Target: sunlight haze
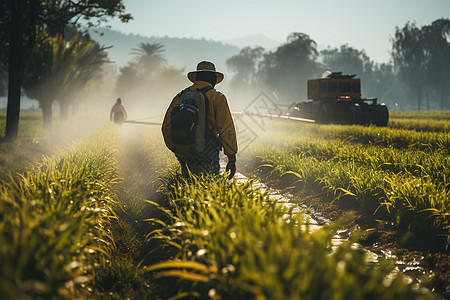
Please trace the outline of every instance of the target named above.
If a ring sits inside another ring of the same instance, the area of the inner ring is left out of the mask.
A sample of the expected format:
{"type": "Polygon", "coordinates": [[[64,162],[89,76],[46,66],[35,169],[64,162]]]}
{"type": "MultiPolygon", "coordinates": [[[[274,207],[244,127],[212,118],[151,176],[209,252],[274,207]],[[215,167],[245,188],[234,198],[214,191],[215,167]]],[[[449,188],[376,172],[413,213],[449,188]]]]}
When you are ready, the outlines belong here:
{"type": "MultiPolygon", "coordinates": [[[[127,33],[133,33],[148,37],[168,37],[205,39],[219,41],[232,44],[234,40],[252,35],[260,35],[272,40],[275,45],[285,42],[288,35],[293,32],[307,33],[317,43],[319,51],[327,46],[336,47],[347,44],[357,49],[365,50],[369,57],[376,62],[386,62],[390,59],[391,38],[395,31],[395,27],[403,27],[408,21],[415,22],[420,27],[440,18],[448,18],[450,14],[450,0],[444,0],[389,0],[367,1],[356,0],[340,1],[300,1],[290,0],[268,1],[240,1],[234,0],[221,2],[211,1],[184,1],[178,0],[158,1],[124,0],[127,10],[135,18],[127,24],[123,24],[116,20],[110,22],[112,29],[127,33]]],[[[251,44],[238,46],[256,46],[251,44]]]]}

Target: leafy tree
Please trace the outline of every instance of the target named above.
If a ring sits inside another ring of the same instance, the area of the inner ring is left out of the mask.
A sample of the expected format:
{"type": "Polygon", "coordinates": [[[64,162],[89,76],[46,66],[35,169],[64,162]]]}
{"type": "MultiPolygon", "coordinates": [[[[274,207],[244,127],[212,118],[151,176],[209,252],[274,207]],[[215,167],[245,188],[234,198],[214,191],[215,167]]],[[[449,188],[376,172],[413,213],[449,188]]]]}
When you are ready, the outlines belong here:
{"type": "Polygon", "coordinates": [[[260,47],[250,48],[252,47],[246,47],[241,49],[239,53],[227,59],[226,64],[231,71],[235,73],[232,82],[232,86],[238,89],[252,86],[255,84],[258,65],[262,59],[264,54],[264,48],[260,47]]]}
{"type": "Polygon", "coordinates": [[[371,72],[370,81],[365,80],[362,84],[363,84],[363,91],[364,95],[376,97],[378,98],[380,102],[385,102],[389,107],[393,107],[399,104],[405,97],[402,97],[403,93],[399,87],[398,77],[394,71],[394,67],[392,63],[384,63],[380,64],[374,64],[371,72]]]}
{"type": "Polygon", "coordinates": [[[38,101],[42,110],[43,116],[44,128],[51,128],[52,112],[52,105],[59,91],[59,89],[63,83],[63,79],[57,71],[58,67],[54,64],[53,57],[52,39],[48,37],[41,42],[37,44],[32,53],[29,60],[23,81],[23,87],[27,96],[38,101]]]}
{"type": "Polygon", "coordinates": [[[99,64],[105,62],[106,55],[101,48],[97,44],[83,40],[80,36],[74,36],[67,45],[61,34],[54,38],[48,36],[44,42],[38,44],[33,52],[26,70],[23,85],[26,94],[31,98],[36,99],[39,103],[43,113],[44,128],[51,128],[52,124],[52,106],[55,100],[60,101],[61,113],[63,120],[67,115],[68,107],[73,99],[74,93],[85,87],[98,73],[99,64]]]}
{"type": "Polygon", "coordinates": [[[165,68],[167,61],[163,54],[165,51],[164,46],[158,43],[140,43],[137,48],[132,48],[131,53],[136,55],[135,59],[120,69],[120,73],[116,85],[116,89],[119,94],[129,96],[133,98],[139,98],[145,88],[152,85],[151,77],[161,72],[165,68]]]}
{"type": "Polygon", "coordinates": [[[167,99],[168,102],[172,97],[180,91],[180,87],[184,87],[187,81],[188,82],[185,71],[172,66],[168,66],[161,69],[155,74],[152,75],[148,81],[144,77],[143,86],[144,97],[148,99],[151,104],[155,107],[160,107],[162,112],[164,108],[166,109],[165,105],[168,104],[164,101],[160,101],[160,99],[167,99]],[[157,95],[162,98],[154,99],[148,98],[151,94],[157,95]],[[156,102],[160,102],[157,105],[156,102]]]}
{"type": "Polygon", "coordinates": [[[127,98],[128,108],[139,106],[141,111],[145,105],[150,105],[152,109],[161,104],[160,99],[171,99],[176,92],[179,92],[179,86],[185,85],[187,80],[183,70],[167,65],[167,61],[162,54],[165,52],[164,46],[158,43],[153,44],[149,43],[140,43],[138,47],[131,50],[136,55],[135,59],[120,69],[116,84],[116,92],[123,98],[127,98]]]}
{"type": "Polygon", "coordinates": [[[136,93],[137,86],[141,86],[141,76],[138,70],[137,64],[134,62],[130,62],[124,66],[119,69],[119,76],[118,76],[115,89],[118,94],[124,96],[128,96],[135,97],[136,93]]]}
{"type": "Polygon", "coordinates": [[[319,65],[316,61],[318,54],[316,47],[316,42],[311,39],[307,34],[301,33],[292,33],[287,37],[287,42],[279,47],[275,52],[266,54],[259,68],[259,76],[264,82],[284,99],[289,102],[300,98],[306,94],[306,82],[313,76],[317,76],[320,70],[319,65]]]}
{"type": "Polygon", "coordinates": [[[7,46],[8,52],[6,62],[7,66],[2,67],[8,69],[8,103],[5,135],[6,141],[11,141],[17,138],[19,122],[21,88],[26,62],[36,43],[36,36],[43,28],[46,25],[52,34],[62,33],[66,25],[70,23],[75,24],[81,19],[87,20],[89,26],[93,25],[93,21],[97,21],[97,24],[103,21],[108,17],[113,17],[118,16],[124,23],[132,17],[127,14],[123,14],[125,8],[123,4],[123,0],[95,0],[83,1],[61,0],[2,0],[0,4],[3,13],[0,16],[0,44],[7,46]]]}
{"type": "Polygon", "coordinates": [[[110,17],[117,17],[123,22],[127,22],[132,18],[130,14],[125,14],[125,5],[123,4],[123,0],[94,0],[84,1],[62,0],[40,0],[42,9],[42,19],[45,25],[46,30],[50,36],[55,36],[58,34],[64,34],[69,25],[77,25],[79,19],[84,19],[87,23],[89,27],[99,25],[110,17]]]}
{"type": "Polygon", "coordinates": [[[339,48],[329,48],[321,52],[323,63],[327,68],[333,71],[341,71],[346,74],[355,74],[360,78],[361,78],[363,90],[362,91],[364,96],[375,97],[381,98],[383,102],[391,97],[396,87],[391,84],[395,81],[393,70],[393,66],[389,64],[376,64],[372,61],[370,59],[364,50],[358,50],[347,45],[343,45],[339,48]]]}
{"type": "Polygon", "coordinates": [[[347,74],[356,74],[362,77],[366,75],[372,71],[372,66],[373,64],[370,59],[366,54],[364,50],[361,51],[353,48],[347,45],[342,45],[340,49],[336,48],[329,48],[321,51],[321,55],[323,59],[323,64],[327,67],[332,71],[341,71],[347,74]]]}
{"type": "Polygon", "coordinates": [[[393,40],[392,54],[396,68],[398,69],[398,74],[415,96],[417,100],[417,109],[420,110],[422,99],[426,85],[426,80],[427,68],[429,61],[429,54],[424,50],[425,40],[423,31],[414,24],[408,22],[402,29],[396,27],[396,31],[393,40]]]}
{"type": "Polygon", "coordinates": [[[0,97],[3,97],[7,95],[7,75],[0,67],[0,97]]]}
{"type": "Polygon", "coordinates": [[[2,47],[4,50],[4,55],[7,59],[2,60],[2,69],[7,70],[8,76],[8,93],[7,112],[5,134],[6,141],[11,141],[17,138],[19,122],[21,89],[21,84],[27,60],[34,46],[36,39],[36,35],[39,28],[38,24],[39,4],[39,0],[7,0],[0,2],[3,13],[0,14],[0,34],[2,47]]]}
{"type": "MultiPolygon", "coordinates": [[[[8,82],[7,77],[8,79],[7,72],[7,65],[8,53],[7,48],[8,50],[8,44],[6,39],[1,38],[0,41],[0,97],[6,96],[7,94],[7,88],[8,82]]],[[[6,24],[3,20],[4,17],[5,19],[5,15],[1,16],[0,17],[0,33],[2,32],[6,32],[6,24]]],[[[7,11],[7,5],[6,1],[0,1],[0,11],[5,12],[7,11]]]]}
{"type": "Polygon", "coordinates": [[[437,90],[440,95],[440,106],[443,111],[445,100],[448,96],[449,90],[448,78],[450,78],[450,19],[438,19],[428,26],[422,28],[426,42],[424,45],[426,53],[429,55],[429,59],[427,69],[427,81],[431,87],[437,90]]]}
{"type": "Polygon", "coordinates": [[[158,43],[140,43],[139,47],[132,49],[131,53],[136,55],[136,62],[139,69],[143,70],[145,74],[149,75],[156,71],[157,71],[166,66],[167,61],[164,57],[163,53],[165,52],[164,46],[158,43]]]}
{"type": "MultiPolygon", "coordinates": [[[[69,44],[69,49],[71,44],[76,44],[77,46],[72,53],[68,53],[71,58],[66,67],[66,75],[64,84],[57,100],[60,105],[60,117],[61,121],[65,121],[67,119],[70,105],[74,103],[78,96],[83,92],[87,91],[92,88],[95,84],[99,82],[102,76],[101,71],[102,64],[109,62],[107,55],[103,48],[97,43],[88,39],[75,35],[71,40],[69,44]]],[[[61,52],[65,52],[63,48],[61,52]]]]}

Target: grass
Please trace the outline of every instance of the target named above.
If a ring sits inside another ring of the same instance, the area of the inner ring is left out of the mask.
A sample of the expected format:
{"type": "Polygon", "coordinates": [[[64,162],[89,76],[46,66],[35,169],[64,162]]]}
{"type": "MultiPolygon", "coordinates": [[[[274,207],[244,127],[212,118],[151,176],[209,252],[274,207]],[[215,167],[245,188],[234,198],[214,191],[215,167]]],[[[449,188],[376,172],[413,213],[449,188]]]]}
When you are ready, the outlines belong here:
{"type": "Polygon", "coordinates": [[[43,156],[48,156],[60,154],[67,151],[75,141],[84,139],[95,130],[99,128],[98,116],[96,120],[90,116],[86,115],[74,117],[73,120],[63,123],[55,122],[53,130],[44,130],[42,124],[42,117],[40,112],[21,111],[18,138],[13,142],[8,143],[4,142],[5,112],[0,112],[0,185],[10,180],[9,174],[13,175],[26,172],[30,165],[41,162],[43,156]]]}
{"type": "Polygon", "coordinates": [[[103,145],[91,140],[64,155],[48,158],[12,182],[4,185],[0,195],[0,273],[0,294],[9,299],[29,297],[36,298],[64,298],[87,297],[89,293],[89,284],[96,257],[107,255],[109,245],[113,242],[105,229],[112,212],[109,205],[113,196],[110,186],[115,183],[114,162],[115,152],[107,143],[103,145]]]}
{"type": "Polygon", "coordinates": [[[416,119],[421,118],[425,119],[444,120],[450,120],[450,112],[449,110],[443,111],[401,111],[391,110],[390,112],[390,116],[394,118],[401,118],[416,119]]]}
{"type": "Polygon", "coordinates": [[[401,231],[407,234],[409,242],[440,248],[448,248],[450,241],[450,226],[449,211],[450,163],[448,141],[448,134],[399,130],[384,128],[353,126],[336,126],[330,125],[304,129],[308,134],[299,135],[292,134],[267,146],[256,145],[248,156],[253,158],[254,163],[269,165],[279,174],[294,174],[306,189],[327,190],[334,194],[334,199],[344,196],[353,198],[363,210],[377,218],[383,218],[398,225],[401,231]]]}
{"type": "Polygon", "coordinates": [[[439,120],[431,119],[417,119],[395,118],[390,118],[388,127],[392,128],[401,129],[405,129],[418,131],[429,132],[439,132],[450,133],[450,120],[446,119],[437,119],[439,120]]]}
{"type": "MultiPolygon", "coordinates": [[[[332,244],[333,236],[345,221],[312,232],[307,224],[308,217],[276,202],[265,193],[253,187],[251,181],[240,183],[209,175],[185,179],[180,176],[174,156],[164,148],[159,129],[147,127],[137,130],[111,125],[102,128],[89,138],[71,148],[42,159],[31,167],[16,167],[26,171],[4,183],[0,195],[0,294],[6,298],[86,298],[111,299],[138,298],[265,299],[435,299],[429,291],[408,282],[395,269],[391,261],[383,260],[379,264],[367,262],[365,251],[353,245],[360,235],[354,231],[348,241],[337,247],[332,244]]],[[[276,123],[279,128],[294,133],[287,139],[279,139],[279,132],[265,136],[267,144],[251,151],[248,159],[271,164],[278,173],[292,172],[307,185],[319,189],[325,188],[355,199],[370,212],[381,205],[405,232],[421,233],[416,226],[433,237],[437,231],[448,227],[448,203],[441,200],[448,188],[448,150],[444,134],[369,127],[296,125],[276,123]]]]}
{"type": "Polygon", "coordinates": [[[290,209],[270,199],[266,193],[253,189],[251,181],[241,184],[230,182],[225,177],[202,176],[184,180],[175,175],[168,183],[170,206],[170,212],[165,211],[173,221],[169,224],[161,223],[160,228],[148,233],[148,240],[156,239],[166,241],[164,247],[172,248],[176,254],[170,260],[148,267],[156,279],[177,278],[170,281],[172,294],[162,295],[168,297],[178,295],[195,295],[199,298],[228,299],[362,299],[370,298],[401,299],[430,296],[412,288],[405,281],[401,274],[393,273],[393,264],[388,261],[382,261],[378,266],[367,262],[364,250],[352,247],[357,234],[333,250],[331,241],[340,224],[326,227],[311,233],[307,224],[307,217],[301,213],[295,213],[290,209]]]}
{"type": "MultiPolygon", "coordinates": [[[[43,132],[43,128],[42,113],[37,111],[34,112],[30,111],[21,111],[20,116],[18,137],[32,137],[38,135],[43,132]]],[[[4,138],[5,133],[6,119],[6,112],[2,111],[0,114],[0,138],[4,138]]]]}

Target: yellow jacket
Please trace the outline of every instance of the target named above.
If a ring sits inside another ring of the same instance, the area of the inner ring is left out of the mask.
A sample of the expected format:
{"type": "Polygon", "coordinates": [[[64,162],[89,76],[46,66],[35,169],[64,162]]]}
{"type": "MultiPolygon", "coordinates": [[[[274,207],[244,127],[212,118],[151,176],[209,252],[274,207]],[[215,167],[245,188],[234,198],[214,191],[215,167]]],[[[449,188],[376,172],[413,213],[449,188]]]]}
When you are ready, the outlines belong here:
{"type": "MultiPolygon", "coordinates": [[[[206,93],[209,103],[208,123],[210,128],[220,140],[224,149],[225,155],[233,155],[237,153],[238,148],[235,128],[227,100],[224,94],[214,89],[212,89],[206,93]]],[[[172,146],[170,133],[171,129],[170,117],[170,113],[175,106],[179,104],[179,99],[180,93],[173,98],[173,99],[165,115],[162,126],[162,132],[166,146],[172,151],[172,146]]],[[[193,85],[189,87],[192,90],[200,89],[207,86],[211,86],[210,83],[203,81],[196,81],[193,85]]]]}

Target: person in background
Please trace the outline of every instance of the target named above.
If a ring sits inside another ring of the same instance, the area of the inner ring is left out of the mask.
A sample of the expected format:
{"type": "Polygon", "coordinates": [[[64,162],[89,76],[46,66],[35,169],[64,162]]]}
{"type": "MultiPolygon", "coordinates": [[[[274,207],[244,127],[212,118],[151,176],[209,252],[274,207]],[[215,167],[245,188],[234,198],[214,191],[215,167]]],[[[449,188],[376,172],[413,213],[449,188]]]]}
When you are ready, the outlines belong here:
{"type": "Polygon", "coordinates": [[[110,121],[113,121],[117,124],[122,124],[127,118],[127,112],[124,105],[123,106],[121,98],[118,98],[116,102],[113,106],[110,113],[110,121]]]}
{"type": "Polygon", "coordinates": [[[187,77],[193,83],[188,89],[192,91],[208,90],[203,94],[206,96],[207,106],[206,104],[207,125],[210,137],[206,144],[205,149],[199,154],[193,157],[184,157],[176,152],[171,135],[171,113],[174,107],[180,104],[180,97],[183,92],[176,95],[169,106],[165,115],[162,126],[162,131],[164,140],[167,147],[173,151],[180,163],[184,177],[188,174],[188,169],[195,174],[204,171],[212,172],[218,174],[220,169],[219,160],[219,153],[222,148],[228,159],[226,170],[230,172],[228,177],[232,178],[236,171],[236,154],[238,150],[235,127],[226,97],[225,95],[213,88],[224,79],[224,75],[216,71],[215,66],[212,62],[206,61],[202,61],[197,66],[197,70],[188,73],[187,77]]]}

